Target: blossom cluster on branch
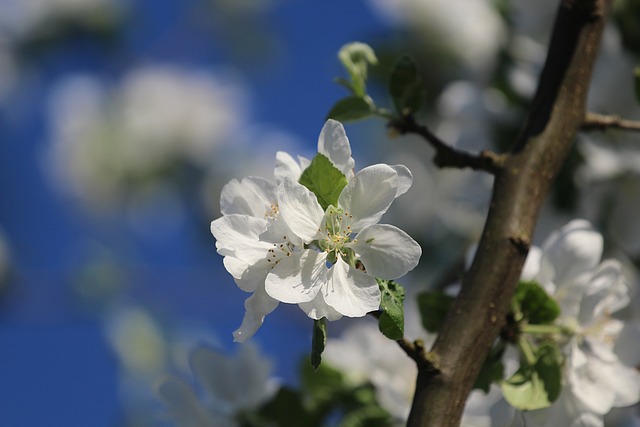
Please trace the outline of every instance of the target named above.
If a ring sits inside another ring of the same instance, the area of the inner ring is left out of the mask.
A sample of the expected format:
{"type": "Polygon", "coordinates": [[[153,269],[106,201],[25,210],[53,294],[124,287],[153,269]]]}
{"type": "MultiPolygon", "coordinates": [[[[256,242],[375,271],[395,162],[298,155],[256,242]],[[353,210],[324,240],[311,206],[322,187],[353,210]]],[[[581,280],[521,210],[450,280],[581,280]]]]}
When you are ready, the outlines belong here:
{"type": "Polygon", "coordinates": [[[297,161],[285,152],[278,152],[274,171],[275,183],[260,177],[248,177],[240,181],[232,180],[223,188],[221,196],[221,217],[210,223],[218,253],[224,256],[224,266],[241,289],[252,294],[245,302],[245,314],[241,327],[234,333],[235,341],[244,341],[257,331],[267,314],[271,313],[280,302],[297,304],[312,319],[337,320],[343,316],[361,317],[380,308],[381,292],[376,279],[398,279],[417,266],[422,249],[411,237],[397,227],[378,223],[393,201],[409,189],[412,182],[411,172],[402,165],[391,166],[384,164],[372,165],[354,173],[354,164],[348,139],[341,123],[329,119],[321,131],[318,143],[318,154],[312,161],[301,157],[297,161]]]}

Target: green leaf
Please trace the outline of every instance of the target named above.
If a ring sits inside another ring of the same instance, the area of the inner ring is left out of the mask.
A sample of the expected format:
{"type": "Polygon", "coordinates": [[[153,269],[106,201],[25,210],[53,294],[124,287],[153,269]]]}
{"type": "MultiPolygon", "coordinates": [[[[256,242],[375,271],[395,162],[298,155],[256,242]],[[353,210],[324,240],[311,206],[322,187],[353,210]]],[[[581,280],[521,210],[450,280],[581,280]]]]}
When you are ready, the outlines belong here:
{"type": "MultiPolygon", "coordinates": [[[[322,423],[323,415],[314,413],[305,406],[304,399],[300,392],[283,386],[271,400],[261,407],[259,415],[264,420],[270,421],[267,425],[276,425],[280,427],[298,427],[302,425],[313,427],[319,427],[322,423]]],[[[246,422],[241,425],[247,425],[246,422]]]]}
{"type": "Polygon", "coordinates": [[[439,331],[444,320],[454,299],[454,297],[447,295],[441,291],[420,293],[417,297],[417,301],[423,327],[429,332],[435,333],[439,331]]]}
{"type": "Polygon", "coordinates": [[[640,66],[636,66],[634,70],[634,83],[636,99],[640,102],[640,66]]]}
{"type": "Polygon", "coordinates": [[[391,72],[389,80],[388,89],[394,106],[396,110],[400,115],[405,116],[420,110],[424,96],[422,82],[420,73],[416,63],[410,56],[407,55],[400,58],[395,64],[391,72]]]}
{"type": "Polygon", "coordinates": [[[339,427],[388,427],[390,424],[389,415],[385,410],[378,406],[366,406],[356,410],[346,413],[339,425],[339,427]]]}
{"type": "Polygon", "coordinates": [[[381,302],[380,306],[382,313],[379,319],[379,329],[388,338],[394,340],[399,340],[403,338],[404,334],[404,303],[405,291],[402,285],[391,280],[386,280],[376,279],[380,288],[381,294],[381,302]]]}
{"type": "Polygon", "coordinates": [[[322,358],[321,356],[326,344],[327,336],[327,330],[326,317],[318,320],[314,320],[312,339],[312,347],[310,359],[312,367],[317,371],[320,366],[322,358]]]}
{"type": "Polygon", "coordinates": [[[366,100],[361,97],[355,96],[349,96],[336,102],[327,115],[327,119],[334,119],[342,122],[353,121],[363,119],[371,115],[372,113],[372,108],[366,100]]]}
{"type": "Polygon", "coordinates": [[[366,83],[369,64],[376,65],[378,61],[372,48],[366,44],[358,42],[353,42],[343,46],[338,53],[338,57],[348,72],[352,82],[350,86],[354,95],[361,97],[366,96],[366,83]]]}
{"type": "Polygon", "coordinates": [[[558,397],[561,391],[562,375],[562,365],[563,359],[560,351],[555,343],[548,342],[539,346],[535,353],[535,361],[532,365],[523,361],[519,370],[512,377],[502,382],[502,391],[505,398],[511,405],[520,410],[533,410],[549,407],[558,397]]]}
{"type": "Polygon", "coordinates": [[[551,323],[560,315],[560,308],[558,304],[538,283],[530,281],[521,281],[518,285],[514,298],[515,304],[529,324],[546,324],[551,323]]]}
{"type": "Polygon", "coordinates": [[[342,373],[334,368],[326,364],[320,365],[317,369],[312,367],[306,358],[301,366],[300,373],[300,377],[303,388],[315,401],[325,402],[330,400],[347,388],[344,381],[344,377],[342,373]]]}
{"type": "Polygon", "coordinates": [[[339,196],[342,190],[347,184],[347,180],[344,174],[334,166],[328,158],[321,154],[317,154],[314,158],[309,166],[305,169],[300,178],[299,182],[315,194],[321,207],[326,210],[329,205],[337,206],[339,196]]]}

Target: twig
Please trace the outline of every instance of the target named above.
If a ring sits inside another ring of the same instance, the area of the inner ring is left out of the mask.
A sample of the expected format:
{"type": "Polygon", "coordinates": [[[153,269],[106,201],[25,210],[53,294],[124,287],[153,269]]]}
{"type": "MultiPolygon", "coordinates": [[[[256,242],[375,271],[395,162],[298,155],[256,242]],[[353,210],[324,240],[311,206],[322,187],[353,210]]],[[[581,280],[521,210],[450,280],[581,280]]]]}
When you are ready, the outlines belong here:
{"type": "Polygon", "coordinates": [[[632,131],[640,131],[640,121],[635,120],[623,119],[616,115],[604,115],[596,113],[591,113],[587,112],[585,116],[584,120],[581,126],[581,130],[586,131],[605,131],[609,128],[632,131]]]}
{"type": "MultiPolygon", "coordinates": [[[[415,361],[417,365],[430,372],[434,373],[438,372],[437,362],[432,355],[429,354],[426,349],[422,340],[411,341],[404,337],[396,341],[399,346],[409,357],[415,361]]],[[[382,313],[381,311],[369,312],[369,314],[377,319],[379,319],[382,313]]]]}
{"type": "Polygon", "coordinates": [[[472,169],[485,171],[495,175],[502,167],[505,156],[486,150],[485,150],[476,155],[471,153],[456,149],[444,142],[431,132],[427,127],[416,122],[413,116],[406,116],[402,118],[390,121],[389,126],[403,134],[413,133],[423,137],[427,142],[431,144],[436,151],[433,161],[436,166],[443,168],[449,167],[462,169],[467,167],[472,169]]]}

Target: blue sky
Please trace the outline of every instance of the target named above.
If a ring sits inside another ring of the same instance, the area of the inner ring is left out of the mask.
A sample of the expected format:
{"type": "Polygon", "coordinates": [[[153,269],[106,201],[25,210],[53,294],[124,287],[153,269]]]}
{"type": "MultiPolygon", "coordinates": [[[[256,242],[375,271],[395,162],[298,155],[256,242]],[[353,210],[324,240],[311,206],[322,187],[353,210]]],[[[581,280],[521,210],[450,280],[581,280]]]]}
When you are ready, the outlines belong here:
{"type": "MultiPolygon", "coordinates": [[[[92,38],[77,37],[52,46],[23,64],[23,79],[0,111],[0,129],[3,154],[0,158],[0,225],[11,248],[12,277],[10,290],[0,303],[0,426],[14,427],[51,426],[123,426],[124,408],[120,391],[121,368],[106,338],[100,312],[77,295],[71,285],[85,266],[90,241],[108,245],[124,241],[130,253],[117,253],[118,260],[125,260],[128,288],[119,297],[167,314],[165,322],[178,324],[199,323],[216,333],[212,340],[231,350],[231,333],[240,323],[244,296],[224,271],[208,229],[208,220],[196,217],[164,237],[156,239],[135,234],[118,218],[91,217],[71,200],[53,189],[42,156],[49,142],[45,101],[56,81],[68,74],[88,71],[113,81],[132,65],[148,62],[173,63],[189,67],[219,69],[228,66],[238,70],[249,92],[251,121],[287,131],[306,144],[301,150],[313,150],[325,116],[332,103],[345,93],[331,79],[342,72],[335,54],[344,43],[378,36],[385,31],[364,2],[339,1],[309,2],[278,1],[264,18],[265,27],[279,45],[275,56],[258,60],[235,61],[226,43],[214,29],[191,23],[196,1],[137,1],[129,3],[132,12],[119,33],[120,43],[109,48],[92,38]]],[[[270,357],[279,360],[275,372],[289,381],[294,379],[293,366],[308,346],[311,324],[294,306],[274,313],[256,339],[270,357]]]]}

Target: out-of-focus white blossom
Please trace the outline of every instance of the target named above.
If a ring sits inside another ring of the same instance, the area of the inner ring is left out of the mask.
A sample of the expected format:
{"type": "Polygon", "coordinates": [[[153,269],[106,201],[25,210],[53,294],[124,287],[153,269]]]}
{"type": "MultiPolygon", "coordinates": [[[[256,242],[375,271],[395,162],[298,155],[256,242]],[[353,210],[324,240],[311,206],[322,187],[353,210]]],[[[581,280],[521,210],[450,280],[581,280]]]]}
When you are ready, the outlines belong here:
{"type": "Polygon", "coordinates": [[[215,155],[218,146],[232,144],[231,133],[244,118],[243,95],[238,86],[204,72],[165,66],[148,66],[133,71],[124,77],[119,85],[111,88],[95,78],[86,76],[72,76],[63,81],[54,89],[49,103],[53,141],[49,155],[58,182],[65,191],[99,207],[126,199],[128,195],[157,183],[181,168],[203,169],[216,160],[215,155]]]}
{"type": "Polygon", "coordinates": [[[632,405],[640,400],[640,374],[635,367],[640,359],[640,351],[632,340],[618,340],[628,326],[612,315],[629,304],[628,286],[619,263],[613,260],[602,261],[603,239],[586,220],[574,220],[550,235],[545,241],[542,248],[532,247],[523,272],[523,280],[536,280],[558,303],[561,310],[558,322],[573,331],[573,335],[561,346],[565,361],[563,369],[563,387],[560,397],[548,408],[528,412],[514,417],[514,426],[525,420],[527,426],[551,427],[565,425],[603,426],[603,418],[612,408],[632,405]],[[621,360],[622,349],[625,351],[625,361],[621,360]],[[629,359],[633,359],[633,364],[629,365],[629,359]]]}
{"type": "Polygon", "coordinates": [[[235,356],[227,357],[212,349],[201,345],[194,350],[190,358],[191,370],[200,387],[196,388],[179,377],[168,377],[161,381],[157,387],[157,393],[166,405],[169,415],[176,423],[176,427],[210,427],[217,426],[232,427],[237,425],[234,417],[239,411],[255,408],[272,396],[278,385],[271,376],[271,363],[263,357],[255,347],[248,343],[243,345],[235,356]],[[202,389],[203,393],[198,392],[202,389]]]}
{"type": "Polygon", "coordinates": [[[371,382],[376,388],[376,395],[380,405],[399,421],[407,420],[411,406],[417,373],[415,362],[406,355],[395,342],[388,339],[380,332],[375,322],[366,322],[362,321],[346,329],[340,338],[329,338],[323,354],[323,359],[332,366],[344,372],[348,380],[356,384],[371,382]]]}
{"type": "Polygon", "coordinates": [[[446,51],[452,54],[466,66],[477,71],[487,71],[495,60],[496,54],[503,43],[506,35],[505,25],[497,10],[491,2],[486,0],[371,0],[370,2],[382,17],[394,24],[403,27],[409,26],[420,34],[426,41],[438,44],[446,51]]]}

